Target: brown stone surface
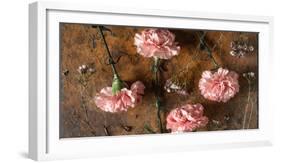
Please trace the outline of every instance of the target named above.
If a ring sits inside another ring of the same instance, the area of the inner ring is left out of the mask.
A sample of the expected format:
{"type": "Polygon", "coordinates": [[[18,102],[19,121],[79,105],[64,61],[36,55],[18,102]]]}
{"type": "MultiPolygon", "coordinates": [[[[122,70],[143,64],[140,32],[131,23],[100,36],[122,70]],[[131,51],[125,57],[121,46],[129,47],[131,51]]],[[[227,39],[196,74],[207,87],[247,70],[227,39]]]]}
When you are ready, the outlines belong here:
{"type": "MultiPolygon", "coordinates": [[[[122,79],[129,84],[137,80],[141,80],[146,85],[145,95],[141,104],[127,112],[113,114],[102,111],[96,107],[92,97],[104,87],[111,86],[112,78],[112,72],[110,67],[107,63],[107,55],[97,30],[90,25],[76,24],[61,24],[60,28],[61,32],[61,85],[60,92],[61,96],[60,103],[60,138],[93,136],[116,135],[149,134],[143,126],[148,125],[154,132],[159,132],[157,121],[155,103],[155,99],[152,87],[152,77],[151,66],[153,62],[152,59],[141,57],[136,51],[134,44],[134,36],[136,32],[140,32],[143,28],[111,26],[105,26],[113,32],[104,32],[110,50],[116,60],[119,58],[116,67],[122,79]],[[84,64],[88,65],[96,71],[83,80],[84,88],[81,84],[81,76],[77,69],[84,64]]],[[[209,122],[207,126],[198,131],[233,130],[241,129],[246,107],[246,127],[251,129],[258,128],[257,99],[257,79],[252,81],[250,93],[249,90],[249,84],[242,74],[250,71],[255,73],[257,78],[258,73],[257,56],[257,33],[251,33],[230,32],[214,31],[208,31],[206,37],[206,41],[211,49],[214,57],[221,66],[237,72],[239,75],[240,92],[233,98],[226,103],[211,102],[203,98],[200,94],[198,88],[198,82],[203,71],[211,69],[214,67],[206,52],[199,49],[199,31],[195,30],[180,30],[170,29],[176,36],[176,40],[181,47],[180,54],[170,60],[162,62],[163,67],[162,74],[162,86],[168,78],[178,75],[180,81],[185,80],[189,80],[189,86],[190,96],[184,96],[173,93],[164,92],[163,97],[163,108],[162,115],[163,126],[165,126],[165,118],[169,111],[175,107],[188,102],[193,103],[200,103],[204,106],[205,110],[204,114],[209,117],[209,122]],[[229,55],[231,41],[238,39],[241,34],[249,39],[251,44],[253,44],[255,49],[254,53],[240,58],[229,55]]]]}

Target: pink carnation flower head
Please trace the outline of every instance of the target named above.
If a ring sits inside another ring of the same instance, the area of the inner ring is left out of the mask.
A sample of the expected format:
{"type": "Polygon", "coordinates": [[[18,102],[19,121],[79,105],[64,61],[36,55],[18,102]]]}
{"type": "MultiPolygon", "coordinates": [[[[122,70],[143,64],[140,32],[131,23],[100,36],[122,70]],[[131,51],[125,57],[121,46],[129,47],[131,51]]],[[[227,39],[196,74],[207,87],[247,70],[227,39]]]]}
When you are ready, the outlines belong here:
{"type": "Polygon", "coordinates": [[[204,109],[202,105],[200,104],[193,104],[195,105],[190,104],[186,104],[186,105],[173,109],[169,114],[166,119],[167,122],[166,127],[167,129],[171,129],[172,133],[179,132],[188,132],[196,130],[198,128],[206,126],[208,122],[208,118],[205,116],[203,116],[203,111],[204,109]]]}
{"type": "Polygon", "coordinates": [[[166,29],[156,29],[150,28],[152,29],[147,29],[143,30],[141,34],[135,34],[135,44],[137,48],[137,52],[141,55],[145,57],[151,57],[163,59],[169,59],[173,57],[174,56],[178,55],[180,48],[175,41],[175,35],[168,30],[166,29]]]}
{"type": "Polygon", "coordinates": [[[141,102],[145,87],[142,82],[138,81],[134,83],[133,83],[130,89],[124,88],[123,88],[119,91],[117,93],[113,94],[112,89],[112,87],[108,87],[104,88],[95,96],[94,101],[97,107],[106,112],[117,113],[115,112],[127,111],[131,106],[131,108],[135,107],[135,105],[141,102]]]}
{"type": "Polygon", "coordinates": [[[212,101],[222,102],[226,102],[230,99],[235,96],[235,94],[239,92],[239,84],[238,79],[239,75],[236,72],[227,70],[228,69],[219,68],[217,72],[213,73],[210,71],[205,71],[202,73],[202,77],[199,82],[199,88],[203,97],[212,101]]]}

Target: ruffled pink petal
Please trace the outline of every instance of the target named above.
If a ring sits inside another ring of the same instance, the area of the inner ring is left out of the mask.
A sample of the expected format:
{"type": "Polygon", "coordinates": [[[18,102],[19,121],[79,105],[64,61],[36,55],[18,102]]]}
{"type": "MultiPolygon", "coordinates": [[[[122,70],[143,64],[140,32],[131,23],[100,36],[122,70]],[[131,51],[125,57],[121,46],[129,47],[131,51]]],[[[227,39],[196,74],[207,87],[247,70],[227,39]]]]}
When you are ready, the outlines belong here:
{"type": "Polygon", "coordinates": [[[136,94],[140,94],[143,95],[144,93],[145,86],[144,85],[141,81],[137,81],[135,82],[131,85],[131,89],[132,91],[138,93],[136,94]]]}
{"type": "Polygon", "coordinates": [[[144,93],[145,86],[140,81],[136,81],[138,82],[133,83],[130,90],[124,87],[121,91],[114,95],[112,93],[112,88],[110,87],[103,88],[99,93],[95,96],[94,101],[97,107],[104,111],[109,112],[116,113],[114,112],[127,111],[129,107],[130,108],[134,108],[136,104],[140,103],[142,99],[142,96],[144,93]]]}
{"type": "Polygon", "coordinates": [[[134,82],[131,86],[131,90],[136,99],[136,103],[140,103],[142,100],[142,96],[144,95],[144,91],[145,87],[143,83],[139,81],[134,82]]]}
{"type": "Polygon", "coordinates": [[[140,34],[136,34],[134,40],[135,38],[135,44],[137,48],[137,52],[141,55],[145,57],[156,57],[162,59],[169,59],[173,57],[174,56],[178,55],[180,48],[175,41],[175,35],[170,32],[169,30],[163,29],[146,29],[140,34]]]}
{"type": "Polygon", "coordinates": [[[236,72],[227,70],[227,69],[220,68],[216,71],[218,72],[213,73],[209,71],[206,71],[202,73],[202,77],[199,81],[199,87],[200,91],[204,98],[208,99],[212,101],[222,102],[226,102],[230,99],[235,96],[235,94],[239,92],[239,84],[238,79],[239,75],[236,72]]]}
{"type": "Polygon", "coordinates": [[[173,132],[184,132],[193,131],[199,128],[206,126],[208,122],[208,118],[205,116],[203,116],[203,111],[204,109],[202,105],[200,104],[190,105],[192,104],[187,104],[178,108],[173,109],[169,114],[166,119],[167,122],[166,127],[166,128],[171,130],[173,132]]]}

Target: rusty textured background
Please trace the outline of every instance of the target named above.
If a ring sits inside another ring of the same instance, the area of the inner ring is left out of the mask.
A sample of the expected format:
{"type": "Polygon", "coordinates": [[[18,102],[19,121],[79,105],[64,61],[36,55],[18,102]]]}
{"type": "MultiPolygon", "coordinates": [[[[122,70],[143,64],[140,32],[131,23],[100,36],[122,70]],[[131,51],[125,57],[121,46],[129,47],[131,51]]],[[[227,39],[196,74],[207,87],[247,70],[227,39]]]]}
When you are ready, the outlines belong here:
{"type": "MultiPolygon", "coordinates": [[[[104,47],[96,29],[92,25],[78,24],[60,24],[61,50],[61,66],[60,70],[61,74],[60,101],[60,138],[94,136],[117,135],[146,134],[150,133],[143,127],[146,125],[155,132],[159,132],[156,115],[155,100],[152,88],[152,73],[151,71],[152,59],[145,58],[136,53],[136,49],[134,45],[134,36],[136,32],[140,32],[143,28],[113,26],[106,26],[111,31],[105,31],[105,37],[111,52],[116,60],[119,59],[116,66],[121,78],[129,84],[137,80],[141,80],[146,85],[145,95],[141,104],[127,112],[113,114],[104,112],[97,108],[93,102],[93,98],[103,87],[110,86],[112,81],[112,74],[110,66],[107,65],[107,58],[104,47]],[[85,86],[81,85],[81,76],[77,70],[83,64],[89,65],[95,72],[83,79],[85,86]]],[[[200,103],[204,106],[205,110],[204,114],[209,117],[209,125],[197,131],[234,130],[242,128],[243,118],[246,109],[247,115],[251,115],[246,117],[246,128],[252,129],[258,127],[258,105],[257,76],[258,72],[257,56],[257,45],[258,33],[249,33],[214,31],[207,31],[206,41],[211,49],[214,57],[221,66],[237,72],[239,75],[240,92],[233,98],[226,103],[211,102],[203,98],[200,94],[198,88],[198,82],[204,70],[212,69],[213,65],[211,61],[208,57],[206,51],[200,49],[199,45],[198,30],[169,29],[176,35],[176,40],[182,48],[179,55],[162,63],[162,85],[170,78],[175,75],[181,80],[184,78],[189,81],[190,96],[183,96],[173,93],[164,92],[162,117],[163,125],[165,127],[165,118],[169,111],[175,107],[188,102],[193,103],[200,103]],[[254,46],[255,50],[253,54],[240,58],[229,55],[231,41],[238,39],[241,35],[246,36],[254,46]],[[257,78],[252,81],[250,93],[248,81],[241,75],[246,72],[255,72],[257,78]]]]}

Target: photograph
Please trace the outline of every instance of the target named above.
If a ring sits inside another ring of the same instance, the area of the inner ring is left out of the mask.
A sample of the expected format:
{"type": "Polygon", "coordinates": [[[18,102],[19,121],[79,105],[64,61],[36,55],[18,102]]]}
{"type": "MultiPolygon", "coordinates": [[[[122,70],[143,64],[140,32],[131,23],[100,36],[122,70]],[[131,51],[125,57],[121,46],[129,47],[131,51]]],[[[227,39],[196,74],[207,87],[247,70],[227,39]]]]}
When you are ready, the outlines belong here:
{"type": "Polygon", "coordinates": [[[247,130],[259,128],[258,101],[258,79],[259,75],[258,48],[259,32],[233,31],[151,27],[69,23],[60,22],[59,27],[60,49],[59,118],[59,138],[71,138],[155,134],[170,134],[225,131],[232,130],[247,130]]]}

